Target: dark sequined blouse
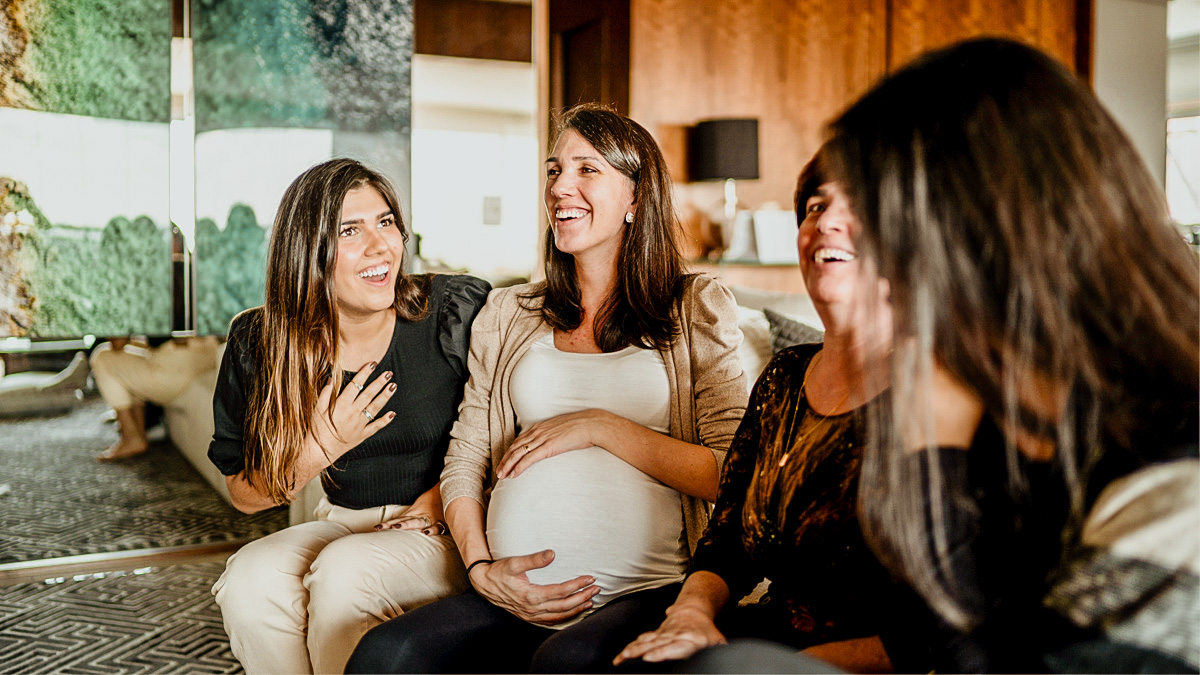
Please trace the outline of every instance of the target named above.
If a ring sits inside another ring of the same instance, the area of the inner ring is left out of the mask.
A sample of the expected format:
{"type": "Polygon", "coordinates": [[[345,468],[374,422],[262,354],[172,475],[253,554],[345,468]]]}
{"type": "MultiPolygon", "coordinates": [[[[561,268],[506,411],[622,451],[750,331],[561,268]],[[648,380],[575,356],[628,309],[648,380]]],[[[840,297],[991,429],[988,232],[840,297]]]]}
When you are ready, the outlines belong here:
{"type": "Polygon", "coordinates": [[[812,344],[791,347],[774,356],[755,386],[747,411],[727,456],[713,518],[694,556],[692,571],[706,570],[720,575],[730,587],[733,599],[743,596],[765,577],[772,580],[765,605],[779,626],[772,636],[802,648],[807,645],[879,634],[894,588],[893,581],[864,543],[855,509],[864,435],[864,408],[839,415],[823,416],[809,409],[803,388],[804,372],[822,345],[812,344]]]}

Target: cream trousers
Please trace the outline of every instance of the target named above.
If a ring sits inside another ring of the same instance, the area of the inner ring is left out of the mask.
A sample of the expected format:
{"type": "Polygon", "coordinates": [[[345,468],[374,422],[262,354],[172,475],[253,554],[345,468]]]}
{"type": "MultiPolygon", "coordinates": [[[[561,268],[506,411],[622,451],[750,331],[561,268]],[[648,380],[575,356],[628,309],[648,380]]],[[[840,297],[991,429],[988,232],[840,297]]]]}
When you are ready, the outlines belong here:
{"type": "Polygon", "coordinates": [[[104,400],[114,409],[129,408],[136,404],[148,402],[163,406],[180,395],[198,374],[217,368],[219,364],[217,359],[218,343],[214,337],[197,337],[182,341],[172,340],[152,349],[130,343],[120,350],[112,349],[111,343],[103,343],[92,352],[90,363],[96,384],[104,400]]]}
{"type": "Polygon", "coordinates": [[[228,559],[226,570],[211,589],[221,609],[233,652],[247,673],[341,673],[360,638],[372,627],[417,607],[463,592],[468,584],[460,557],[450,535],[429,536],[414,530],[373,530],[374,524],[402,515],[407,506],[389,506],[358,510],[334,506],[323,498],[316,510],[318,520],[286,528],[244,546],[228,559]]]}

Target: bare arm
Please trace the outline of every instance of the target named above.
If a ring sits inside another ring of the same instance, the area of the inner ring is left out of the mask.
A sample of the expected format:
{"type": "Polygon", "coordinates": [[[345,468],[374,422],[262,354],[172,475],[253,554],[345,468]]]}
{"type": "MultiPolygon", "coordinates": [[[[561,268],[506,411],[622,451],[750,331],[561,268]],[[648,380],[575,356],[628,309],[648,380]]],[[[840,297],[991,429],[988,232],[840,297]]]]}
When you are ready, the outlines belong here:
{"type": "Polygon", "coordinates": [[[601,447],[647,474],[683,493],[710,501],[715,501],[719,475],[716,461],[710,449],[661,434],[615,414],[595,409],[561,415],[531,426],[516,438],[500,462],[498,477],[503,478],[519,475],[535,462],[567,451],[596,446],[601,447]]]}
{"type": "MultiPolygon", "coordinates": [[[[246,472],[242,471],[234,475],[225,477],[226,483],[233,506],[243,513],[255,513],[278,505],[272,498],[252,484],[246,477],[246,472]]],[[[332,463],[311,438],[305,443],[305,448],[292,472],[292,481],[293,489],[289,495],[289,502],[310,481],[332,463]]]]}
{"type": "Polygon", "coordinates": [[[474,499],[464,497],[452,501],[445,506],[446,519],[465,566],[479,560],[492,559],[486,538],[483,506],[474,499]]]}

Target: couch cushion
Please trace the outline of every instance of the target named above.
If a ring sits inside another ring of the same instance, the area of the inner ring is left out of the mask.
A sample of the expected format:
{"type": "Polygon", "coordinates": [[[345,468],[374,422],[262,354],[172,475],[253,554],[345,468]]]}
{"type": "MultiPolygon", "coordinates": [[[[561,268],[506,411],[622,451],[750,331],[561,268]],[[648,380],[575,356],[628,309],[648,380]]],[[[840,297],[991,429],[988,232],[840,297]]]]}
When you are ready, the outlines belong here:
{"type": "Polygon", "coordinates": [[[742,332],[744,338],[738,350],[738,354],[745,372],[748,389],[752,389],[753,385],[772,356],[772,349],[770,327],[768,322],[762,311],[738,306],[738,325],[742,332]]]}
{"type": "Polygon", "coordinates": [[[768,308],[762,311],[769,325],[772,355],[790,346],[798,344],[819,343],[823,341],[823,331],[800,320],[785,315],[768,308]]]}

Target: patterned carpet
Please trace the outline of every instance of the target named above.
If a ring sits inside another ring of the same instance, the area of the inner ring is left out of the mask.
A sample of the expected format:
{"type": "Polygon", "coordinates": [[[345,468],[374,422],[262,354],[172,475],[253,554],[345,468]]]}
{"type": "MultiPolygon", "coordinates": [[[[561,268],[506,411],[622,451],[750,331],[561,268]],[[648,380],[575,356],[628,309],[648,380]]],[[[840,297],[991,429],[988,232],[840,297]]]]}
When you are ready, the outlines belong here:
{"type": "Polygon", "coordinates": [[[107,408],[99,398],[90,398],[66,415],[0,421],[0,484],[8,484],[8,491],[0,496],[0,564],[75,555],[232,541],[259,537],[287,526],[287,508],[278,508],[250,515],[242,514],[227,504],[168,441],[155,441],[144,455],[120,463],[100,464],[93,456],[116,439],[116,427],[102,423],[102,416],[107,408]]]}
{"type": "Polygon", "coordinates": [[[147,673],[230,673],[242,671],[230,651],[220,615],[209,590],[225,565],[220,562],[140,569],[0,587],[0,673],[101,673],[124,674],[147,673]]]}

